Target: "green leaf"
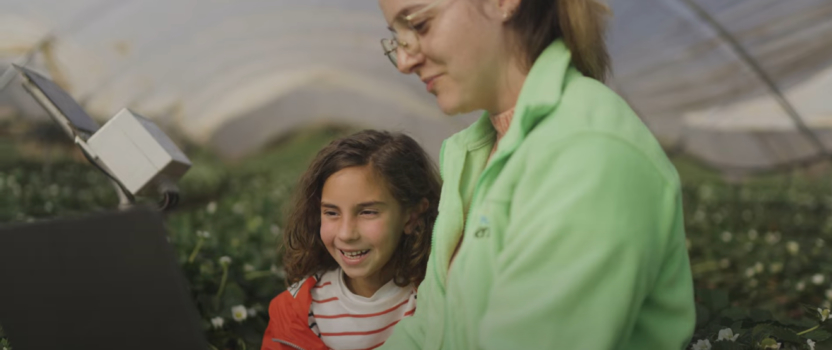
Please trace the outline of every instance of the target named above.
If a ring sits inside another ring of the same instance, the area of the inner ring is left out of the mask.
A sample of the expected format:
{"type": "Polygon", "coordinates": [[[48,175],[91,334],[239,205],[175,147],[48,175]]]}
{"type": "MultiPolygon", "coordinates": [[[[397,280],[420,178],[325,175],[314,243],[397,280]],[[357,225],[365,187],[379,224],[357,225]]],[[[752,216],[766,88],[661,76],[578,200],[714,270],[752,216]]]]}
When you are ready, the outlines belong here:
{"type": "Polygon", "coordinates": [[[818,325],[818,322],[809,318],[802,318],[798,320],[793,320],[793,324],[799,328],[806,329],[808,329],[814,327],[818,325]]]}
{"type": "Polygon", "coordinates": [[[710,302],[709,309],[714,312],[721,311],[729,306],[729,302],[728,293],[724,290],[719,289],[715,290],[710,290],[710,302]]]}
{"type": "Polygon", "coordinates": [[[814,341],[821,342],[831,338],[832,334],[827,331],[819,329],[802,335],[803,338],[810,339],[814,341]]]}
{"type": "Polygon", "coordinates": [[[792,330],[780,327],[772,327],[771,335],[781,341],[788,342],[796,344],[801,344],[805,342],[805,340],[802,340],[798,334],[792,330]]]}
{"type": "Polygon", "coordinates": [[[731,328],[735,335],[736,334],[740,334],[741,328],[742,330],[743,322],[741,321],[737,321],[732,324],[730,328],[731,328]]]}
{"type": "Polygon", "coordinates": [[[227,311],[230,312],[230,308],[237,305],[245,305],[246,297],[245,291],[237,284],[228,282],[226,286],[225,290],[222,296],[222,305],[221,307],[225,310],[221,310],[223,313],[227,311]]]}
{"type": "Polygon", "coordinates": [[[759,324],[753,328],[752,333],[752,339],[755,344],[760,342],[767,338],[771,335],[772,330],[772,326],[768,324],[759,324]]]}
{"type": "Polygon", "coordinates": [[[749,313],[751,317],[754,322],[767,322],[772,321],[772,315],[769,311],[760,309],[752,309],[749,313]]]}
{"type": "Polygon", "coordinates": [[[721,314],[722,317],[726,317],[734,321],[740,321],[748,318],[748,314],[746,310],[740,308],[732,307],[733,308],[728,308],[722,311],[721,314]]]}
{"type": "Polygon", "coordinates": [[[712,349],[715,350],[744,350],[745,348],[740,344],[736,342],[732,341],[717,341],[712,343],[712,349]]]}
{"type": "Polygon", "coordinates": [[[696,329],[701,328],[708,324],[710,317],[710,313],[708,309],[700,304],[695,304],[696,316],[696,329]]]}

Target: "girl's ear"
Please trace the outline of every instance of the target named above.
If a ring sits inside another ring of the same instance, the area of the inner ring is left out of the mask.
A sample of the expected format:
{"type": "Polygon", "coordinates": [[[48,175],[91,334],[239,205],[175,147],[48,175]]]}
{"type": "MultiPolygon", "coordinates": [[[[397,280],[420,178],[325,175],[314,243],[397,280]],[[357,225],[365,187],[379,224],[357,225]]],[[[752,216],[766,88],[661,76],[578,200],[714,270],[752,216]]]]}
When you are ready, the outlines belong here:
{"type": "Polygon", "coordinates": [[[422,215],[426,212],[429,206],[429,202],[426,198],[422,198],[422,199],[419,203],[408,210],[408,219],[405,225],[404,234],[412,234],[416,229],[419,224],[420,219],[422,215]]]}

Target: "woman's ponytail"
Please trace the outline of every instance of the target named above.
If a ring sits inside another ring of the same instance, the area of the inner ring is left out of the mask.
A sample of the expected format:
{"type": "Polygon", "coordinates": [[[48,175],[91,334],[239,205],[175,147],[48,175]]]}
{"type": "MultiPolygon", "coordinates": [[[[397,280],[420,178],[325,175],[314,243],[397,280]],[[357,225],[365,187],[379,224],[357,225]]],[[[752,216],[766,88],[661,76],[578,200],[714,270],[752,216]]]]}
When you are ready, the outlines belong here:
{"type": "Polygon", "coordinates": [[[555,40],[562,39],[570,50],[574,66],[582,73],[587,76],[603,82],[610,68],[609,57],[606,46],[605,38],[606,22],[610,14],[609,8],[597,0],[522,0],[509,25],[515,29],[526,56],[530,67],[543,51],[547,47],[555,40]]]}

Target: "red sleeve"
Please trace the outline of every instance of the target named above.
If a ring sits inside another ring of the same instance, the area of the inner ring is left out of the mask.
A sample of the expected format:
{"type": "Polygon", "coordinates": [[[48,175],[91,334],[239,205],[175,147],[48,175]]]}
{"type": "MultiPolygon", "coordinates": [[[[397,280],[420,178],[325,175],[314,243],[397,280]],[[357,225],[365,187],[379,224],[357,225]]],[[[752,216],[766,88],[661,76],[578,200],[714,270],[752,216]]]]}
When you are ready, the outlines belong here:
{"type": "Polygon", "coordinates": [[[298,291],[293,295],[290,289],[280,294],[271,301],[269,308],[270,321],[264,334],[261,350],[295,350],[299,348],[306,350],[326,350],[327,348],[319,337],[313,333],[308,324],[309,320],[308,314],[311,303],[311,289],[316,283],[315,278],[309,278],[303,282],[298,291]],[[293,344],[295,347],[287,345],[293,344]]]}

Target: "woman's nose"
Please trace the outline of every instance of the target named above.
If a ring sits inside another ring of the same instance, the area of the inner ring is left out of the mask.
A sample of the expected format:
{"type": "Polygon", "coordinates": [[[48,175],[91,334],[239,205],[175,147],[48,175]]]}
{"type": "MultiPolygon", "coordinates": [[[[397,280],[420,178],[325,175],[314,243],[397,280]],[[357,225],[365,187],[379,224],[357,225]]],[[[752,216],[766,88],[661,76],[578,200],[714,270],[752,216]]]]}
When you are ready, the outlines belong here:
{"type": "Polygon", "coordinates": [[[414,72],[414,68],[419,65],[423,63],[425,59],[424,55],[419,50],[412,54],[408,52],[402,48],[398,48],[397,57],[397,67],[400,72],[404,74],[410,74],[414,72]]]}

